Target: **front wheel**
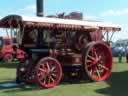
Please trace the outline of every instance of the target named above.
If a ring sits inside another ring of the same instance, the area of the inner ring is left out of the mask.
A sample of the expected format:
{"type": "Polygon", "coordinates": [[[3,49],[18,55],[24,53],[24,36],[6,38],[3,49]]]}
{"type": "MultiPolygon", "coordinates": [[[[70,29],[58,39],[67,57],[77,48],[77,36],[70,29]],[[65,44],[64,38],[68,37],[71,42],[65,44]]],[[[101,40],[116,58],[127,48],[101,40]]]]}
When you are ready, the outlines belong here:
{"type": "Polygon", "coordinates": [[[107,45],[101,42],[91,42],[93,43],[89,43],[87,47],[83,50],[82,57],[84,69],[87,74],[87,75],[89,78],[90,79],[93,81],[100,81],[104,80],[108,77],[111,72],[112,66],[112,56],[110,50],[107,45]]]}
{"type": "Polygon", "coordinates": [[[11,53],[5,53],[4,57],[3,58],[5,62],[11,62],[13,59],[13,54],[11,53]]]}
{"type": "Polygon", "coordinates": [[[51,57],[44,57],[46,58],[42,58],[38,63],[36,69],[36,77],[37,81],[41,87],[45,88],[49,88],[53,87],[58,84],[61,79],[62,75],[62,71],[60,63],[55,59],[51,57]]]}

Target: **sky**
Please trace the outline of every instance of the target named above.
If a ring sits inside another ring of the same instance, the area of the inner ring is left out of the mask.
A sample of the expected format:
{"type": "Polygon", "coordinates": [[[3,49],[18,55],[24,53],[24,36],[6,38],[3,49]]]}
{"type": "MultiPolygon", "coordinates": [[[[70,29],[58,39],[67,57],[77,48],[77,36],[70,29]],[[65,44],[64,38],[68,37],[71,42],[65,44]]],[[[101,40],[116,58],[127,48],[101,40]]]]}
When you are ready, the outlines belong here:
{"type": "MultiPolygon", "coordinates": [[[[84,20],[95,20],[107,22],[111,22],[114,23],[119,24],[122,26],[122,30],[119,32],[115,33],[112,40],[115,41],[119,39],[128,39],[128,5],[128,0],[44,0],[44,16],[54,14],[61,13],[65,12],[67,14],[74,11],[78,12],[82,12],[84,16],[84,20]]],[[[0,0],[0,18],[1,18],[8,15],[13,14],[23,15],[32,16],[36,16],[36,0],[0,0]]],[[[4,34],[0,34],[1,35],[6,35],[4,34]]]]}

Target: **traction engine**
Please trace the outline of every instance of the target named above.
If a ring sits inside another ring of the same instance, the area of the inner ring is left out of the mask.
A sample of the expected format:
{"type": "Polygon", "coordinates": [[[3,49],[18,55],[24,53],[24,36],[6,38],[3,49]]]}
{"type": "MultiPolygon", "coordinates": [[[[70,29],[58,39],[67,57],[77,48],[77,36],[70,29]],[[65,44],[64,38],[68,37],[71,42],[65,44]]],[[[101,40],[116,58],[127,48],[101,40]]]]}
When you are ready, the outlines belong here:
{"type": "MultiPolygon", "coordinates": [[[[22,82],[29,83],[38,83],[41,87],[45,88],[49,88],[53,87],[59,83],[62,78],[62,77],[75,80],[75,79],[80,80],[86,78],[87,78],[93,81],[101,81],[106,79],[110,75],[112,67],[112,56],[109,47],[109,42],[114,33],[121,30],[121,26],[117,24],[108,23],[95,21],[90,21],[76,20],[64,18],[45,17],[31,17],[15,15],[9,15],[0,20],[0,27],[4,29],[8,29],[8,31],[13,30],[14,34],[15,35],[11,37],[16,37],[16,39],[18,43],[18,48],[19,48],[25,52],[24,58],[20,60],[20,64],[17,68],[17,81],[18,83],[22,82]],[[112,36],[109,35],[109,33],[112,33],[112,36]]],[[[40,6],[41,3],[38,2],[40,6]]],[[[38,0],[36,1],[40,1],[42,0],[38,0]]],[[[42,15],[38,14],[38,16],[42,15]]],[[[63,15],[59,16],[63,17],[63,15]]]]}

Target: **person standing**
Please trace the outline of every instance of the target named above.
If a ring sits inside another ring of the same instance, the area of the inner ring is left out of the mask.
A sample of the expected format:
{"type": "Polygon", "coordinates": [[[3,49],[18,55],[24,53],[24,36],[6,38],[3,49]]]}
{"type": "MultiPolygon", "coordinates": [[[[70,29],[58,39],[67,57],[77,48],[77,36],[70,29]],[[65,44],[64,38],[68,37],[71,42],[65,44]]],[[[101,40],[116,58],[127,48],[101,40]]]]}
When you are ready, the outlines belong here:
{"type": "Polygon", "coordinates": [[[128,48],[126,46],[126,50],[125,48],[126,52],[126,55],[125,53],[126,59],[126,63],[128,63],[128,48]]]}
{"type": "Polygon", "coordinates": [[[122,52],[120,50],[118,54],[118,59],[119,61],[117,62],[122,63],[122,52]]]}

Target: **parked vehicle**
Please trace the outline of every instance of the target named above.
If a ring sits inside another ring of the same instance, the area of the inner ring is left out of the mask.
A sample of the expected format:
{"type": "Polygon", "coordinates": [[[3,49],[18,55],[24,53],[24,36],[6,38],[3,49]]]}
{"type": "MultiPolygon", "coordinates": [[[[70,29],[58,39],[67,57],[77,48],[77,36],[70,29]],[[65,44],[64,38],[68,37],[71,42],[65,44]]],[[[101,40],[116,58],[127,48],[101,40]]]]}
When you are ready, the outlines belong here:
{"type": "Polygon", "coordinates": [[[91,21],[73,20],[61,18],[38,17],[29,17],[17,15],[9,15],[0,20],[0,27],[9,29],[14,30],[16,30],[12,32],[17,32],[17,39],[19,47],[22,50],[27,54],[23,60],[22,59],[17,69],[17,81],[19,82],[34,83],[38,83],[41,87],[45,88],[49,88],[53,87],[59,83],[63,75],[65,77],[71,78],[75,77],[80,79],[86,77],[93,81],[101,81],[106,79],[110,75],[112,67],[112,55],[110,49],[108,45],[109,45],[109,31],[114,31],[112,32],[120,31],[121,29],[120,25],[110,23],[91,21]],[[107,41],[103,42],[103,32],[106,32],[107,36],[107,41]]]}
{"type": "Polygon", "coordinates": [[[10,62],[14,59],[16,58],[18,60],[22,58],[23,58],[21,54],[20,56],[21,52],[23,55],[24,53],[22,50],[18,49],[16,45],[11,45],[11,41],[14,43],[12,44],[16,44],[16,42],[15,38],[12,38],[12,40],[7,37],[0,37],[0,59],[6,62],[10,62]]]}

